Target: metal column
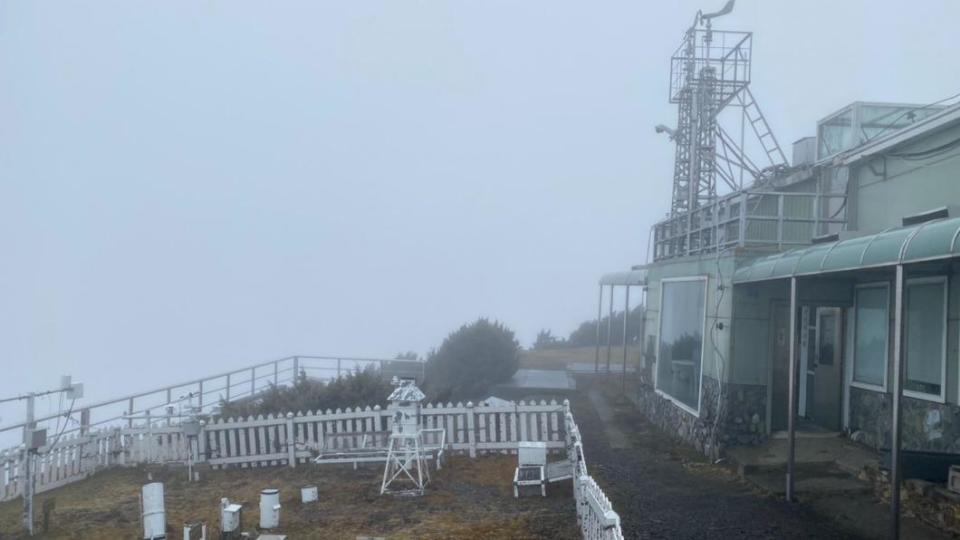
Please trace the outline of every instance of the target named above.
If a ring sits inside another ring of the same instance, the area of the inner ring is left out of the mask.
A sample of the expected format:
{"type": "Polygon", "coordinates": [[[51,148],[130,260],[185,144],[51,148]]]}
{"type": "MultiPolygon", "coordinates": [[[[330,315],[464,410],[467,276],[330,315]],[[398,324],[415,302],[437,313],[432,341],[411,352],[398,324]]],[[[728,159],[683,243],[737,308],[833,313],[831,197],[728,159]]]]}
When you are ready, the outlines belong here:
{"type": "Polygon", "coordinates": [[[33,473],[34,471],[34,459],[35,449],[32,448],[32,433],[36,427],[35,421],[35,395],[31,392],[27,398],[27,419],[24,429],[24,441],[25,445],[24,460],[24,475],[22,496],[23,498],[23,512],[22,514],[23,524],[29,536],[34,536],[34,516],[33,499],[35,482],[33,473]]]}
{"type": "Polygon", "coordinates": [[[625,303],[623,327],[623,337],[622,341],[623,347],[623,362],[621,378],[621,393],[625,393],[625,385],[627,361],[628,358],[627,345],[628,324],[630,308],[630,287],[628,284],[625,289],[625,303]]]}
{"type": "Polygon", "coordinates": [[[895,287],[895,319],[893,351],[894,368],[893,373],[893,396],[891,458],[891,538],[898,539],[900,530],[900,492],[902,472],[901,465],[901,401],[904,375],[903,342],[904,275],[904,269],[902,264],[898,264],[896,268],[895,287]]]}
{"type": "Polygon", "coordinates": [[[797,335],[797,322],[796,318],[797,308],[797,278],[792,276],[790,281],[789,322],[790,326],[789,331],[789,365],[788,388],[788,413],[787,417],[788,429],[788,453],[786,483],[786,499],[789,503],[794,501],[795,449],[795,431],[796,427],[795,423],[797,403],[797,357],[796,353],[797,335]]]}
{"type": "Polygon", "coordinates": [[[596,336],[595,359],[595,373],[599,373],[600,346],[602,313],[603,301],[603,284],[599,285],[598,312],[596,326],[596,336]]]}
{"type": "Polygon", "coordinates": [[[614,309],[614,285],[610,285],[608,322],[607,329],[607,340],[606,363],[606,374],[609,375],[610,369],[612,350],[612,329],[614,309]]]}

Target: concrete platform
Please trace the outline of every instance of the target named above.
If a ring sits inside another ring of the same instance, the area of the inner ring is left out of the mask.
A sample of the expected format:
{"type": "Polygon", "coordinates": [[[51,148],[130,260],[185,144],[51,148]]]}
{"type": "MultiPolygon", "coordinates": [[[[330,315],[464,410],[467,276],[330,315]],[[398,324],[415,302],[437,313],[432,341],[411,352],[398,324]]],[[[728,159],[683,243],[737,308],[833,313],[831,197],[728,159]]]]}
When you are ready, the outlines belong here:
{"type": "MultiPolygon", "coordinates": [[[[796,464],[831,464],[848,473],[855,475],[867,467],[879,467],[881,458],[879,454],[854,443],[841,436],[817,437],[802,437],[797,439],[795,447],[796,464]]],[[[785,470],[788,452],[788,441],[783,439],[772,439],[762,446],[728,448],[726,453],[729,460],[737,466],[741,474],[767,470],[785,470]]]]}
{"type": "MultiPolygon", "coordinates": [[[[859,474],[867,467],[878,468],[880,463],[880,455],[837,435],[829,436],[819,433],[812,437],[797,438],[795,449],[795,490],[798,495],[808,495],[869,494],[873,488],[868,482],[858,479],[859,474]]],[[[763,445],[754,447],[735,447],[727,450],[727,457],[736,467],[739,476],[759,488],[772,494],[779,495],[785,494],[788,447],[787,440],[775,438],[763,445]]]]}

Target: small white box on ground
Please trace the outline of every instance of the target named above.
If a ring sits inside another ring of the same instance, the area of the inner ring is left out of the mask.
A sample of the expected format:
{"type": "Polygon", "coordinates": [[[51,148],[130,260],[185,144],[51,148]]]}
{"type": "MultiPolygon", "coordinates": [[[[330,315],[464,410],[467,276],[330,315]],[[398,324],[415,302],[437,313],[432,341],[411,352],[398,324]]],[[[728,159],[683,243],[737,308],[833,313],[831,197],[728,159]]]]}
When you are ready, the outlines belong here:
{"type": "Polygon", "coordinates": [[[960,466],[956,465],[951,465],[948,472],[948,479],[947,486],[949,490],[956,493],[960,493],[960,466]]]}
{"type": "Polygon", "coordinates": [[[301,495],[302,503],[306,503],[315,502],[318,500],[318,488],[315,486],[309,486],[301,488],[301,495]]]}
{"type": "Polygon", "coordinates": [[[518,443],[518,454],[519,466],[546,466],[547,449],[545,442],[538,442],[522,441],[518,443]]]}

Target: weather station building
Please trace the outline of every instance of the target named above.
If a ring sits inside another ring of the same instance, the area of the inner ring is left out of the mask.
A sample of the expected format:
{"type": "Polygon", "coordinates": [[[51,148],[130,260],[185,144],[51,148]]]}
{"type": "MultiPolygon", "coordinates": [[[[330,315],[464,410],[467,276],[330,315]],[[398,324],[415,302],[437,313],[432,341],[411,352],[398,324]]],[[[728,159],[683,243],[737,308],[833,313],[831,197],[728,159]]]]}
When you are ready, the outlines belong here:
{"type": "Polygon", "coordinates": [[[909,449],[960,452],[960,357],[960,285],[960,106],[853,103],[816,122],[816,135],[795,141],[789,161],[750,91],[752,35],[748,32],[717,31],[710,24],[721,13],[700,15],[671,59],[670,102],[678,106],[676,127],[656,126],[675,143],[675,169],[669,214],[653,226],[647,264],[604,276],[600,282],[600,304],[618,288],[639,289],[644,296],[644,329],[634,371],[626,372],[627,394],[653,423],[712,457],[722,457],[730,447],[761,444],[773,437],[796,437],[808,433],[844,436],[879,450],[901,445],[909,449]]]}

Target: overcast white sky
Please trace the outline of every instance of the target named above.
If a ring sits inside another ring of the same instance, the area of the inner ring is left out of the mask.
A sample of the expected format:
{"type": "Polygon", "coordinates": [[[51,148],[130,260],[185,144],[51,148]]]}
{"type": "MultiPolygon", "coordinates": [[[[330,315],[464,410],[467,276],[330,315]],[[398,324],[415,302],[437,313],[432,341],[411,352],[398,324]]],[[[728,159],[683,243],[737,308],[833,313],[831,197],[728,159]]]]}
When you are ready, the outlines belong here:
{"type": "MultiPolygon", "coordinates": [[[[697,9],[718,9],[723,0],[661,2],[467,1],[260,2],[195,0],[142,3],[122,2],[3,2],[0,6],[0,274],[0,396],[53,386],[62,372],[86,381],[88,397],[101,398],[293,353],[390,356],[405,349],[424,353],[458,325],[482,315],[503,320],[527,345],[541,327],[563,334],[594,314],[596,277],[643,261],[649,226],[668,209],[674,149],[652,126],[676,122],[667,98],[669,58],[697,9]]],[[[814,132],[815,120],[855,99],[927,103],[960,91],[956,38],[960,4],[949,0],[904,2],[739,0],[734,14],[718,21],[717,27],[755,31],[753,90],[783,145],[814,132]]]]}

